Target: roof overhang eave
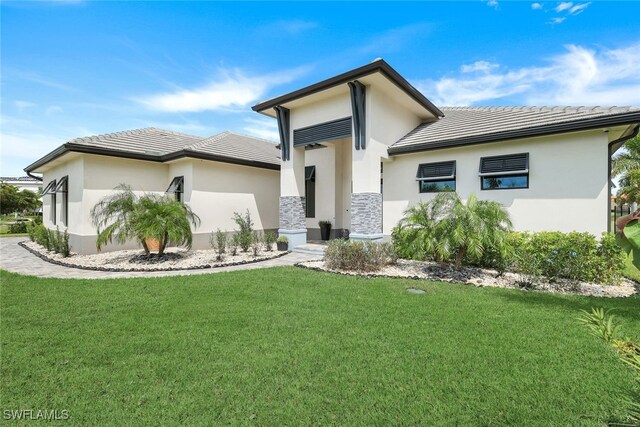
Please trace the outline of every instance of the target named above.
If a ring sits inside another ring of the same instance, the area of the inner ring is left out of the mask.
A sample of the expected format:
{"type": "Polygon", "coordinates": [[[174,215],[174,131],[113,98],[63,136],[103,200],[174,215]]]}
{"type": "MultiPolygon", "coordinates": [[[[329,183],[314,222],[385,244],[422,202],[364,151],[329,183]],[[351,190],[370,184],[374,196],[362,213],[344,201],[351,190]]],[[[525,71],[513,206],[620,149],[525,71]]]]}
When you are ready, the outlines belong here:
{"type": "Polygon", "coordinates": [[[379,72],[384,75],[392,82],[411,97],[419,104],[437,117],[444,117],[444,113],[439,109],[394,69],[387,63],[383,60],[378,60],[371,63],[297,90],[254,105],[252,110],[260,113],[278,106],[348,82],[374,73],[379,72]]]}
{"type": "Polygon", "coordinates": [[[393,155],[435,150],[471,145],[504,141],[508,140],[552,135],[571,132],[591,130],[613,126],[628,125],[636,124],[640,123],[640,111],[635,111],[612,116],[600,117],[536,127],[519,129],[473,136],[426,143],[418,143],[405,146],[400,146],[396,147],[392,146],[388,148],[388,154],[393,155]]]}
{"type": "Polygon", "coordinates": [[[187,157],[250,166],[268,169],[280,170],[280,164],[263,162],[209,154],[184,149],[179,151],[160,155],[155,155],[117,150],[70,143],[66,143],[35,162],[24,168],[24,171],[31,176],[30,174],[43,166],[67,153],[72,152],[105,156],[162,163],[169,161],[187,157]]]}

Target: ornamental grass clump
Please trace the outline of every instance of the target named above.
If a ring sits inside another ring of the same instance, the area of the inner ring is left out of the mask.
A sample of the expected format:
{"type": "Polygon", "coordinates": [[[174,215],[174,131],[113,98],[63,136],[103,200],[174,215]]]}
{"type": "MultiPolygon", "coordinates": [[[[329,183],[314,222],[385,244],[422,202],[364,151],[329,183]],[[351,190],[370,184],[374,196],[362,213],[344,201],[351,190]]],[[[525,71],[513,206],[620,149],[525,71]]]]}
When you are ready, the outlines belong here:
{"type": "Polygon", "coordinates": [[[336,239],[330,241],[325,251],[324,258],[324,262],[329,269],[363,272],[373,272],[381,270],[383,267],[396,263],[397,259],[393,246],[388,243],[365,242],[336,239]]]}

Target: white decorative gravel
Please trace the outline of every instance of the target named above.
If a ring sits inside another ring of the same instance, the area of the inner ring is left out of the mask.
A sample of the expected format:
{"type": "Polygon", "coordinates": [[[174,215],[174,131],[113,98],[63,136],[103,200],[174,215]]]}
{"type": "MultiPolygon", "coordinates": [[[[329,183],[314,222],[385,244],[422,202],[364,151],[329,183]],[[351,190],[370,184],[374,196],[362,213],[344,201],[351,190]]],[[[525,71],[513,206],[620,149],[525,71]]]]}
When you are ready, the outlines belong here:
{"type": "Polygon", "coordinates": [[[125,271],[130,270],[145,271],[174,270],[208,268],[262,261],[274,258],[283,255],[283,252],[273,251],[262,251],[255,258],[252,251],[245,253],[238,251],[236,256],[227,255],[221,260],[216,259],[217,255],[214,250],[188,250],[181,248],[168,248],[161,259],[156,256],[145,257],[143,250],[123,250],[86,255],[80,255],[73,253],[66,258],[54,252],[49,252],[42,246],[34,242],[26,241],[24,245],[50,260],[56,263],[73,267],[106,270],[125,271]]]}
{"type": "Polygon", "coordinates": [[[629,279],[623,279],[619,285],[605,285],[583,282],[574,282],[567,280],[561,280],[557,282],[550,282],[544,278],[532,279],[520,274],[508,272],[500,274],[495,270],[472,267],[463,267],[459,272],[449,266],[443,266],[435,262],[400,260],[396,265],[388,266],[376,272],[362,273],[351,271],[328,269],[322,260],[299,263],[303,267],[342,274],[370,277],[387,277],[420,279],[468,284],[479,287],[495,287],[577,294],[589,296],[608,297],[628,297],[640,292],[639,285],[629,279]]]}

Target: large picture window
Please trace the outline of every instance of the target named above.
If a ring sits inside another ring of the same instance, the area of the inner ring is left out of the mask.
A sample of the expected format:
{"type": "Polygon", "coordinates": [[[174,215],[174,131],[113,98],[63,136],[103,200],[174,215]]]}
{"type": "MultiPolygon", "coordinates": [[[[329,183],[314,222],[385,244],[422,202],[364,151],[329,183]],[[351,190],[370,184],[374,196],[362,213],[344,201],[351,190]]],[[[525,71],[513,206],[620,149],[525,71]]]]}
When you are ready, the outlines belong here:
{"type": "Polygon", "coordinates": [[[42,196],[50,196],[50,219],[53,225],[57,224],[56,223],[56,180],[52,180],[45,188],[43,192],[42,191],[42,196]]]}
{"type": "Polygon", "coordinates": [[[456,161],[447,161],[445,162],[441,162],[422,164],[419,165],[416,178],[419,184],[419,192],[422,193],[447,192],[456,191],[456,161]]]}
{"type": "Polygon", "coordinates": [[[64,226],[68,226],[68,176],[65,176],[59,180],[55,188],[55,194],[61,194],[61,213],[60,218],[64,226]]]}
{"type": "Polygon", "coordinates": [[[184,201],[184,176],[174,177],[166,191],[167,194],[174,194],[177,201],[182,202],[184,201]]]}
{"type": "Polygon", "coordinates": [[[315,166],[305,166],[305,204],[306,202],[305,210],[306,218],[315,218],[315,190],[316,170],[315,166]]]}
{"type": "Polygon", "coordinates": [[[518,189],[529,188],[529,153],[519,153],[519,154],[485,157],[481,158],[480,165],[481,189],[486,190],[511,189],[518,189]]]}

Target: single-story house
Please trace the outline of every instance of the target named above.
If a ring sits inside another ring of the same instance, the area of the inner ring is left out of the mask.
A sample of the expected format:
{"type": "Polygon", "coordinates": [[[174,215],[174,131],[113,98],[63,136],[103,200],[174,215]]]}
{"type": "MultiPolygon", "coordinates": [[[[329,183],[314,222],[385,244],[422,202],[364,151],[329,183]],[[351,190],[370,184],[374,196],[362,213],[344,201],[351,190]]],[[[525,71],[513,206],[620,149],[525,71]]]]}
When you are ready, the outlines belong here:
{"type": "MultiPolygon", "coordinates": [[[[173,193],[178,199],[188,203],[201,220],[200,226],[194,230],[194,248],[208,248],[210,233],[218,229],[230,231],[236,228],[232,219],[234,212],[243,213],[249,210],[257,230],[278,230],[279,167],[279,153],[275,143],[230,132],[225,132],[206,138],[154,128],[147,128],[76,139],[69,141],[24,169],[29,173],[41,173],[43,178],[43,223],[50,228],[67,229],[70,235],[70,243],[74,251],[83,254],[96,252],[96,230],[91,221],[90,210],[97,202],[120,184],[128,184],[137,192],[173,193]]],[[[136,247],[136,242],[123,246],[109,245],[103,249],[108,250],[136,247]]]]}
{"type": "Polygon", "coordinates": [[[25,176],[21,177],[0,177],[0,182],[4,184],[11,185],[17,187],[18,191],[28,190],[36,193],[42,189],[42,182],[39,178],[35,178],[30,176],[25,176]]]}
{"type": "Polygon", "coordinates": [[[137,190],[161,192],[181,188],[183,200],[202,218],[203,224],[197,232],[196,246],[208,244],[208,234],[215,229],[232,230],[231,214],[250,208],[259,229],[275,229],[289,239],[290,248],[319,238],[319,220],[332,221],[334,237],[347,234],[352,240],[387,240],[408,206],[431,199],[439,191],[457,191],[463,199],[474,193],[480,198],[495,200],[505,205],[517,230],[537,231],[550,230],[589,232],[598,235],[610,227],[611,156],[630,138],[637,134],[640,124],[640,107],[437,107],[381,58],[374,62],[301,89],[258,103],[252,110],[277,120],[280,137],[279,152],[273,143],[227,132],[207,139],[155,129],[122,132],[71,141],[24,169],[29,173],[42,172],[45,187],[44,224],[68,226],[75,251],[94,252],[95,232],[88,217],[90,208],[120,182],[128,183],[137,190]]]}
{"type": "Polygon", "coordinates": [[[351,239],[376,240],[388,238],[408,206],[433,197],[436,192],[456,190],[463,199],[474,193],[481,199],[497,200],[507,208],[516,230],[540,231],[551,230],[588,232],[598,235],[610,227],[610,159],[625,141],[637,134],[640,123],[640,107],[470,107],[438,108],[381,58],[371,63],[320,82],[257,104],[252,110],[278,120],[281,150],[279,233],[288,237],[292,247],[318,237],[318,220],[331,220],[337,234],[349,229],[351,239]]]}

